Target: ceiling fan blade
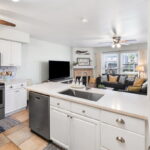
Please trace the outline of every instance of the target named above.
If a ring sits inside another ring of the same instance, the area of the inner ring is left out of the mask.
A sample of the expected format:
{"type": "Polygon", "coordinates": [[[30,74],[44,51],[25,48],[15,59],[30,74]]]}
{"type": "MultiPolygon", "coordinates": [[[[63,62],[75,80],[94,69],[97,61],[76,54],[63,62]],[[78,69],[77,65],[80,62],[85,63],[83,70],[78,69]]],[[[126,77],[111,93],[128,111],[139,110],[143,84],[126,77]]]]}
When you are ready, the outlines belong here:
{"type": "Polygon", "coordinates": [[[0,20],[0,24],[3,25],[14,27],[16,27],[16,24],[3,20],[0,20]]]}

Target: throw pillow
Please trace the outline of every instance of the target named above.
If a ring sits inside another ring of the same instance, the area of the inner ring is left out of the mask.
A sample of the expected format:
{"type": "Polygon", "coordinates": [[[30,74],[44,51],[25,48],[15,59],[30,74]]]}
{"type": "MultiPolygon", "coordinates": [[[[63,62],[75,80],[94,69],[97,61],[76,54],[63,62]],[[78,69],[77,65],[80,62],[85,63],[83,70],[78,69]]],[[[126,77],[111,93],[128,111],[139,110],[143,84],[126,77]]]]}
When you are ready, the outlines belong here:
{"type": "Polygon", "coordinates": [[[102,75],[101,78],[101,82],[107,82],[108,80],[107,75],[102,75]]]}
{"type": "Polygon", "coordinates": [[[144,78],[136,78],[134,82],[133,86],[137,87],[141,87],[145,80],[144,78]]]}
{"type": "Polygon", "coordinates": [[[139,92],[141,89],[141,87],[129,86],[128,87],[127,91],[134,92],[139,92]]]}
{"type": "Polygon", "coordinates": [[[119,83],[124,84],[125,84],[125,83],[127,76],[125,76],[121,75],[119,79],[119,83]]]}
{"type": "Polygon", "coordinates": [[[118,78],[118,76],[113,76],[109,75],[109,82],[111,82],[116,83],[118,78]]]}

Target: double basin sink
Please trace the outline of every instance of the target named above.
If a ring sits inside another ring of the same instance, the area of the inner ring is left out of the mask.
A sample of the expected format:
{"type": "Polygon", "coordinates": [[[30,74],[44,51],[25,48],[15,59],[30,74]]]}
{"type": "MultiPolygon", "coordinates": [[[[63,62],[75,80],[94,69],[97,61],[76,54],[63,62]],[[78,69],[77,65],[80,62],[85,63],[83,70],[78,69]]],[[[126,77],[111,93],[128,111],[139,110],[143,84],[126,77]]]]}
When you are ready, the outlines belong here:
{"type": "Polygon", "coordinates": [[[97,101],[105,95],[101,94],[100,94],[88,92],[79,91],[70,89],[68,89],[66,90],[58,93],[62,94],[75,97],[82,98],[88,100],[97,102],[95,101],[97,101]]]}

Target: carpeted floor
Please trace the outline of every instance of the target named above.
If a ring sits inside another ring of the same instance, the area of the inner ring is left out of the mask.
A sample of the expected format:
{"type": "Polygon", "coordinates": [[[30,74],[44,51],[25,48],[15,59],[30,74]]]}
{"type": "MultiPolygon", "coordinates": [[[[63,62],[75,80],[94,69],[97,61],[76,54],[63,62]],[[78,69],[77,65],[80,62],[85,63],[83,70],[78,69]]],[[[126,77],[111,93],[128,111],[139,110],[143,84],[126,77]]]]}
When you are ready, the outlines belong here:
{"type": "Polygon", "coordinates": [[[0,121],[0,133],[1,133],[19,124],[20,124],[20,122],[11,118],[7,117],[8,118],[5,118],[1,120],[0,121]]]}

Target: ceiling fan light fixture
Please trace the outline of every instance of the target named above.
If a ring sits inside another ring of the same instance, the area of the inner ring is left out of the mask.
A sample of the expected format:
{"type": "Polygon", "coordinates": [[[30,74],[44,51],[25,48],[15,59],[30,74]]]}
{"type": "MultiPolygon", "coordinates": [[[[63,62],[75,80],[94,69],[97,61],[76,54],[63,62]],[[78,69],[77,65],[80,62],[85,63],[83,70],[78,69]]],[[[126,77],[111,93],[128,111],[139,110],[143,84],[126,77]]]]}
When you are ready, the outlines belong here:
{"type": "Polygon", "coordinates": [[[112,44],[112,48],[115,48],[115,44],[112,44]]]}
{"type": "Polygon", "coordinates": [[[121,48],[121,44],[119,43],[115,46],[117,46],[117,48],[121,48]]]}

